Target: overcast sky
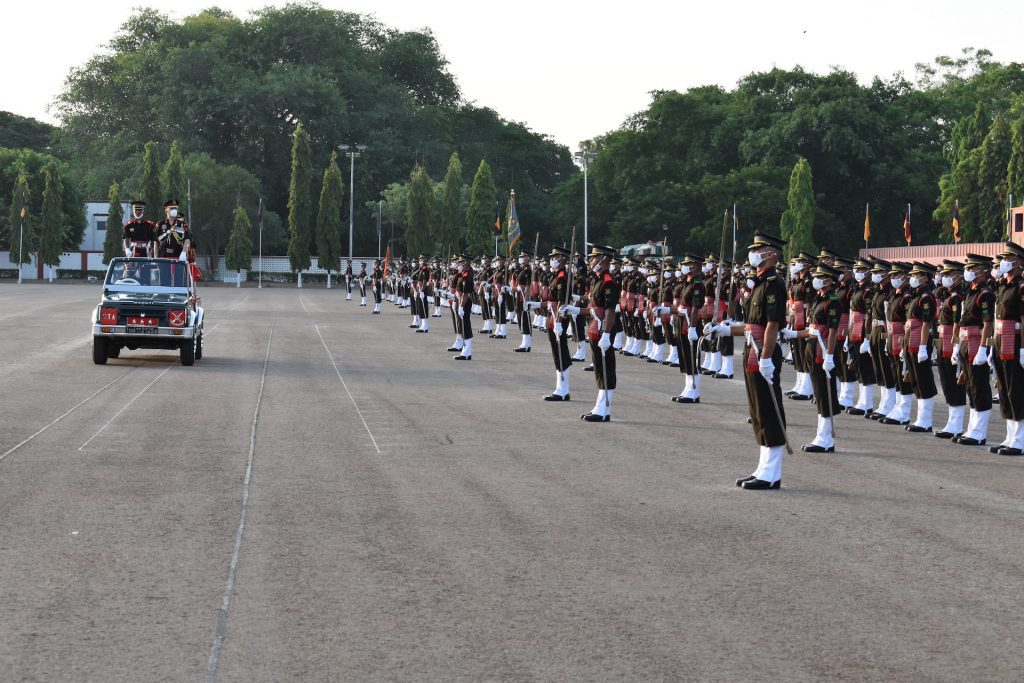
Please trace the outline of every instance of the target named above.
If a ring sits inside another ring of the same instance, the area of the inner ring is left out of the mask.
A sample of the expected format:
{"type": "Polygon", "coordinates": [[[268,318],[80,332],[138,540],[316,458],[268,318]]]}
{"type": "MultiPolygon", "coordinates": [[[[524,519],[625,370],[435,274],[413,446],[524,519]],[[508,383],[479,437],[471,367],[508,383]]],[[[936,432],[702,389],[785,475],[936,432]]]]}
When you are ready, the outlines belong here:
{"type": "MultiPolygon", "coordinates": [[[[811,1],[707,2],[570,2],[526,0],[506,4],[489,2],[402,0],[323,0],[322,6],[375,15],[381,22],[405,31],[431,27],[466,99],[487,107],[573,148],[582,140],[610,131],[648,104],[650,90],[684,89],[713,82],[729,88],[750,71],[799,65],[820,73],[836,65],[856,72],[863,82],[900,71],[913,78],[915,62],[930,61],[939,54],[956,55],[966,46],[990,49],[998,62],[1024,61],[1024,3],[1009,0],[848,2],[811,1]]],[[[47,109],[61,89],[68,71],[100,50],[137,5],[148,4],[178,20],[213,4],[245,18],[250,10],[269,3],[240,0],[180,1],[98,0],[91,2],[18,1],[5,3],[0,11],[0,61],[3,65],[0,109],[55,122],[47,109]]]]}

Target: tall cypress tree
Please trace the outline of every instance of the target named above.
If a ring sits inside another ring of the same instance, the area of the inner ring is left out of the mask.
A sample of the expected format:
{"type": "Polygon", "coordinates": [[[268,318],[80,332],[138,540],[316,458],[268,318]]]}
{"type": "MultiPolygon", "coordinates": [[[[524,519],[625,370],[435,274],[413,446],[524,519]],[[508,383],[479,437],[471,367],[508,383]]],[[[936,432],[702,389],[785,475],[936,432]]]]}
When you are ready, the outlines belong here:
{"type": "Polygon", "coordinates": [[[1011,149],[1007,171],[1007,185],[1008,193],[1013,196],[1014,202],[1017,206],[1024,204],[1024,111],[1011,123],[1011,149]]]}
{"type": "Polygon", "coordinates": [[[443,182],[443,196],[440,223],[440,251],[444,256],[457,251],[465,224],[465,214],[462,209],[462,165],[457,153],[453,152],[450,158],[447,170],[443,182]]]}
{"type": "Polygon", "coordinates": [[[104,242],[104,251],[103,262],[108,263],[112,259],[123,255],[123,209],[121,201],[119,184],[115,181],[111,184],[108,194],[108,208],[106,236],[104,242]]]}
{"type": "Polygon", "coordinates": [[[816,249],[813,238],[813,227],[815,208],[811,168],[806,159],[800,158],[795,165],[791,175],[787,201],[787,208],[781,218],[780,224],[781,236],[788,241],[788,249],[787,260],[800,251],[807,251],[814,253],[816,249]]]}
{"type": "Polygon", "coordinates": [[[310,250],[312,211],[311,193],[312,173],[310,137],[299,122],[296,127],[293,137],[291,174],[288,205],[289,211],[288,222],[290,237],[288,255],[293,273],[308,269],[311,264],[310,250]]]}
{"type": "Polygon", "coordinates": [[[30,263],[33,239],[33,222],[28,212],[30,196],[27,174],[23,171],[18,174],[12,193],[9,218],[10,249],[9,254],[10,263],[30,263]],[[22,214],[23,208],[25,214],[23,219],[22,214]],[[25,226],[22,231],[22,222],[25,226]]]}
{"type": "Polygon", "coordinates": [[[141,185],[142,200],[146,203],[144,216],[148,219],[155,221],[160,220],[163,216],[162,206],[164,201],[160,173],[157,142],[149,141],[144,145],[143,173],[141,185]]]}
{"type": "Polygon", "coordinates": [[[978,180],[981,194],[979,198],[981,237],[987,241],[996,241],[1005,233],[1007,197],[1006,185],[1008,168],[1011,151],[1009,126],[1005,112],[1000,112],[995,118],[981,146],[981,155],[978,180]]]}
{"type": "Polygon", "coordinates": [[[320,268],[330,271],[338,271],[340,264],[340,248],[341,211],[344,195],[343,179],[337,163],[337,153],[332,153],[329,164],[325,170],[319,201],[316,236],[320,268]]]}
{"type": "Polygon", "coordinates": [[[225,252],[225,265],[229,270],[238,271],[250,269],[252,260],[252,242],[250,236],[252,225],[247,214],[243,208],[239,206],[233,212],[233,226],[225,252]]]}
{"type": "Polygon", "coordinates": [[[40,220],[39,248],[41,261],[46,265],[55,267],[60,264],[61,250],[63,238],[62,212],[61,207],[63,200],[63,184],[58,170],[54,161],[50,161],[43,169],[44,187],[40,220]]]}
{"type": "Polygon", "coordinates": [[[170,153],[164,169],[164,179],[163,183],[168,199],[176,199],[182,204],[186,201],[187,189],[187,183],[185,174],[183,156],[178,141],[174,139],[172,143],[170,153]]]}
{"type": "Polygon", "coordinates": [[[473,180],[470,201],[466,216],[466,249],[474,256],[489,253],[493,250],[493,235],[492,228],[494,221],[494,206],[497,193],[489,165],[482,159],[473,180]]]}
{"type": "Polygon", "coordinates": [[[422,166],[417,165],[411,174],[407,207],[407,223],[405,233],[405,239],[408,256],[415,258],[417,255],[432,251],[435,247],[431,233],[435,213],[433,183],[422,166]]]}

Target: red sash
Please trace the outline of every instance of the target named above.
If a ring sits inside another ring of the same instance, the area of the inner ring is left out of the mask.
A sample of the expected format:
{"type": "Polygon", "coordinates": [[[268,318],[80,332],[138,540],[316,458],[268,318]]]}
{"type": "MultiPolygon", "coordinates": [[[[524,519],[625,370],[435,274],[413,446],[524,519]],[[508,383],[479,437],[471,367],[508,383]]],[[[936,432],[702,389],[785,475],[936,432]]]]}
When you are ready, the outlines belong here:
{"type": "Polygon", "coordinates": [[[815,350],[815,359],[816,363],[823,363],[824,358],[823,356],[822,347],[827,343],[829,332],[827,325],[813,323],[808,327],[818,330],[820,334],[820,343],[817,338],[814,338],[815,350]]]}
{"type": "Polygon", "coordinates": [[[1016,320],[1009,320],[997,319],[995,322],[995,333],[999,348],[999,356],[1001,360],[1006,361],[1015,359],[1016,341],[1018,333],[1016,320]]]}
{"type": "Polygon", "coordinates": [[[908,322],[908,351],[915,356],[918,352],[920,348],[923,324],[923,320],[911,318],[908,322]]]}
{"type": "Polygon", "coordinates": [[[866,313],[862,312],[852,311],[850,315],[852,323],[852,327],[850,330],[850,340],[854,342],[859,342],[863,341],[866,322],[866,313]]]}
{"type": "Polygon", "coordinates": [[[604,307],[592,306],[590,307],[591,317],[588,330],[590,340],[595,341],[599,341],[601,337],[601,326],[603,323],[606,310],[604,307]]]}
{"type": "Polygon", "coordinates": [[[973,362],[981,345],[981,326],[969,326],[960,328],[962,338],[966,339],[968,354],[967,361],[973,362]]]}
{"type": "Polygon", "coordinates": [[[797,331],[805,329],[806,325],[806,320],[804,306],[804,302],[793,299],[790,299],[788,302],[790,313],[793,319],[793,329],[797,331]]]}
{"type": "Polygon", "coordinates": [[[897,357],[901,355],[903,347],[903,336],[905,329],[905,322],[887,322],[887,330],[891,343],[890,352],[893,357],[897,357]]]}
{"type": "Polygon", "coordinates": [[[951,358],[953,345],[952,335],[953,329],[953,325],[939,325],[940,353],[943,358],[951,358]]]}
{"type": "Polygon", "coordinates": [[[840,315],[837,332],[837,339],[842,340],[846,338],[848,332],[850,313],[847,312],[840,315]]]}
{"type": "Polygon", "coordinates": [[[759,372],[759,365],[758,350],[763,349],[766,326],[750,323],[746,323],[744,332],[748,332],[754,343],[750,345],[747,353],[746,368],[747,372],[754,373],[759,372]]]}

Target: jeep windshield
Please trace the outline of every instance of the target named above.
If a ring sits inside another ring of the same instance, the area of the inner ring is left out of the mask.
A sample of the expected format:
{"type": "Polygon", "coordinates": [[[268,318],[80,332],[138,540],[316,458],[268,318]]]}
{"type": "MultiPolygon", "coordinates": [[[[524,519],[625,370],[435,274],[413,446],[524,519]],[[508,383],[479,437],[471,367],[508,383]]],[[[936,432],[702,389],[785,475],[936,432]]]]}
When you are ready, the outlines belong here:
{"type": "Polygon", "coordinates": [[[170,289],[187,290],[191,285],[191,278],[188,264],[181,261],[166,259],[136,258],[115,258],[110,263],[105,281],[105,288],[112,291],[158,292],[170,289]]]}

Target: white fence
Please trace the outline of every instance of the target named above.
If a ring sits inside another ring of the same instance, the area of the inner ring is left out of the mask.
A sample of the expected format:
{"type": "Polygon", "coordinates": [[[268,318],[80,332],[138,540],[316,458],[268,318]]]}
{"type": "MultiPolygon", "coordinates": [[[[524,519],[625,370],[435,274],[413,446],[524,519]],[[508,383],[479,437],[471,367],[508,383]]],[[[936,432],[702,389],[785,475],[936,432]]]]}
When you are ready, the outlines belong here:
{"type": "MultiPolygon", "coordinates": [[[[102,252],[69,252],[61,255],[61,261],[55,270],[68,271],[79,271],[84,278],[84,271],[106,271],[102,252]]],[[[249,272],[254,274],[262,268],[263,273],[291,274],[291,266],[287,256],[263,256],[262,260],[256,255],[252,260],[252,265],[249,272]]],[[[236,272],[227,270],[224,257],[220,256],[217,260],[216,276],[226,282],[235,282],[236,272]]],[[[35,261],[35,254],[31,254],[31,263],[22,265],[22,279],[38,279],[39,269],[35,261]]],[[[375,257],[360,257],[352,259],[354,274],[359,274],[361,264],[366,264],[367,273],[372,273],[375,257]]],[[[16,278],[17,264],[10,262],[9,251],[0,251],[0,271],[9,270],[16,272],[12,275],[16,278]]],[[[305,274],[326,275],[327,270],[320,268],[318,257],[311,257],[311,267],[301,272],[305,274]]],[[[200,267],[206,273],[211,272],[209,258],[200,255],[197,259],[200,267]]],[[[44,266],[42,277],[47,279],[50,275],[49,268],[44,266]]],[[[58,277],[55,271],[52,276],[58,277]]],[[[333,275],[338,275],[336,270],[333,275]]]]}

